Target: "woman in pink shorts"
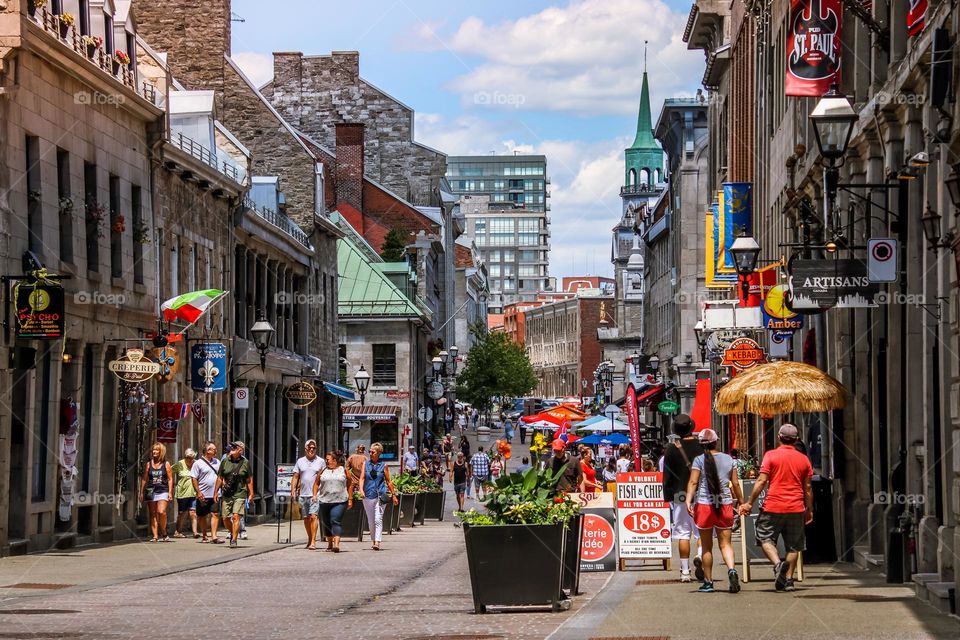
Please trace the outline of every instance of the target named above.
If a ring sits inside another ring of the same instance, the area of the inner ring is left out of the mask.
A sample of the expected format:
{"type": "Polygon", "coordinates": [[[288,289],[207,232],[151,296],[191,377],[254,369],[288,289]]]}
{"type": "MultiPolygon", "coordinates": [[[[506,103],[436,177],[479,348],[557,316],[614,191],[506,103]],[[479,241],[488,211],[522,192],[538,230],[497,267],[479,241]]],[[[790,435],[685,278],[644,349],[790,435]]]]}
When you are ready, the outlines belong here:
{"type": "Polygon", "coordinates": [[[732,457],[717,450],[718,435],[711,429],[706,429],[698,433],[698,439],[705,452],[693,460],[687,491],[687,508],[700,532],[704,580],[698,591],[707,593],[714,592],[712,571],[713,567],[713,531],[716,530],[721,553],[728,570],[728,589],[730,593],[740,592],[740,582],[735,566],[734,552],[731,540],[734,514],[733,503],[734,497],[742,504],[743,498],[737,475],[737,466],[732,457]]]}

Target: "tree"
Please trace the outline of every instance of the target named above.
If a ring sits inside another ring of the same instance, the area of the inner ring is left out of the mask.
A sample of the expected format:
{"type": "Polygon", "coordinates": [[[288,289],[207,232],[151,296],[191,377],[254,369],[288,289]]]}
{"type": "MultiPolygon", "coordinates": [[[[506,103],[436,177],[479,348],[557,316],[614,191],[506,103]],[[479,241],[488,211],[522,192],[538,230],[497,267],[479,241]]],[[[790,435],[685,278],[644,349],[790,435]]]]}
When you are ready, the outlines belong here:
{"type": "Polygon", "coordinates": [[[381,248],[381,256],[385,262],[399,262],[403,260],[406,246],[406,234],[401,230],[395,228],[388,232],[381,248]]]}
{"type": "Polygon", "coordinates": [[[488,411],[492,406],[494,397],[515,397],[527,395],[537,385],[537,378],[533,367],[524,349],[504,333],[491,333],[481,322],[472,327],[471,331],[476,338],[476,342],[467,354],[466,365],[458,377],[457,397],[468,402],[482,411],[488,411]]]}

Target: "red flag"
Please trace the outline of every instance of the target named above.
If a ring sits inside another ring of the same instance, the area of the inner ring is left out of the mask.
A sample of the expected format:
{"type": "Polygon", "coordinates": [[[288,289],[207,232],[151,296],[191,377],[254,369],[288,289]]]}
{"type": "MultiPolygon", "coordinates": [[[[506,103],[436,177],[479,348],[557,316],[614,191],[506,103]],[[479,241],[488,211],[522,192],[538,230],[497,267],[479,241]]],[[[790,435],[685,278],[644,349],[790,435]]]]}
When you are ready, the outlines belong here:
{"type": "Polygon", "coordinates": [[[910,0],[910,5],[907,17],[907,25],[909,36],[913,37],[919,35],[925,27],[925,16],[928,6],[928,0],[910,0]]]}
{"type": "Polygon", "coordinates": [[[635,387],[631,382],[627,388],[624,405],[627,414],[630,437],[634,460],[634,470],[642,469],[640,429],[635,387]]]}
{"type": "Polygon", "coordinates": [[[189,403],[157,402],[157,441],[164,443],[175,443],[177,440],[177,433],[179,421],[186,417],[190,407],[189,403]]]}
{"type": "Polygon", "coordinates": [[[787,55],[785,85],[785,96],[820,97],[829,90],[831,84],[840,82],[842,8],[840,0],[791,0],[791,18],[786,47],[787,55]]]}

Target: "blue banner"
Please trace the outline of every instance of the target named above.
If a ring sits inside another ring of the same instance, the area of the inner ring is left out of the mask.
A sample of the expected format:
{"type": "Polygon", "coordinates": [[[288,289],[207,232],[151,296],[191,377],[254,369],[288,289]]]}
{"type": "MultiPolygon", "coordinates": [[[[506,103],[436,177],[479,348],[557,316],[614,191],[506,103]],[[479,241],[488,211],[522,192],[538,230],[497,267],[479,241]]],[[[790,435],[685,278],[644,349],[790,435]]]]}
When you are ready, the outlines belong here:
{"type": "Polygon", "coordinates": [[[201,343],[193,346],[191,350],[191,386],[194,390],[206,392],[224,391],[226,387],[227,377],[226,346],[222,343],[201,343]]]}
{"type": "Polygon", "coordinates": [[[723,225],[722,232],[722,260],[719,264],[718,271],[737,271],[733,256],[729,250],[735,239],[741,235],[748,236],[753,236],[752,221],[752,183],[723,183],[723,190],[722,205],[723,211],[722,221],[723,225]]]}
{"type": "MultiPolygon", "coordinates": [[[[714,281],[719,282],[737,282],[737,275],[735,269],[731,272],[729,270],[723,271],[724,239],[723,235],[724,229],[724,208],[719,200],[712,203],[711,208],[713,213],[714,273],[714,281]]],[[[721,191],[717,194],[722,200],[723,192],[721,191]]]]}

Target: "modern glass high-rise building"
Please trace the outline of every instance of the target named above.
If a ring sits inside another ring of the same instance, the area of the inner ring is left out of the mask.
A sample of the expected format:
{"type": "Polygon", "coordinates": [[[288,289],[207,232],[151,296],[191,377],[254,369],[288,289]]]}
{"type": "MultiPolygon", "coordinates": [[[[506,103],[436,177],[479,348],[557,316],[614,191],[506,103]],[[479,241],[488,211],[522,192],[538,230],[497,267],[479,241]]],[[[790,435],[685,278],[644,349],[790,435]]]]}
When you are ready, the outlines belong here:
{"type": "Polygon", "coordinates": [[[489,313],[502,313],[504,305],[522,301],[534,301],[539,293],[549,289],[549,190],[550,180],[546,172],[546,157],[542,155],[523,155],[491,156],[451,156],[447,158],[447,178],[453,192],[460,196],[461,211],[466,217],[467,231],[474,239],[487,267],[491,298],[488,305],[489,313]]]}

